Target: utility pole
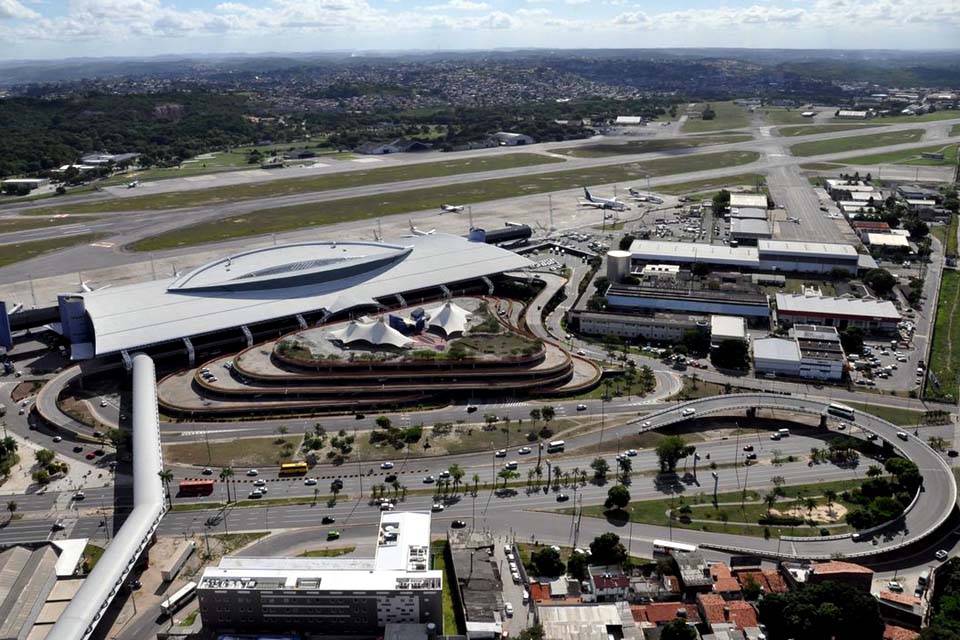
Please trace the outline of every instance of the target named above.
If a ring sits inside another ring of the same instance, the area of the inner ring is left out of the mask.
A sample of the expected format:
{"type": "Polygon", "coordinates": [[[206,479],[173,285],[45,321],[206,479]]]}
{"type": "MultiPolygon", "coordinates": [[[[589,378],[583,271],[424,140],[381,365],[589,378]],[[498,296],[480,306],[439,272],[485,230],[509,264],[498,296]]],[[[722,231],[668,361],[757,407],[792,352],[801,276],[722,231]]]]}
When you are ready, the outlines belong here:
{"type": "Polygon", "coordinates": [[[469,226],[471,230],[473,229],[472,208],[472,206],[468,205],[467,210],[468,208],[468,216],[469,226]]]}
{"type": "Polygon", "coordinates": [[[744,507],[745,497],[747,490],[749,471],[750,465],[745,461],[745,476],[743,488],[741,496],[741,509],[745,508],[744,507]]]}
{"type": "Polygon", "coordinates": [[[716,508],[718,501],[718,485],[719,475],[715,470],[712,474],[714,481],[714,504],[716,508]]]}
{"type": "Polygon", "coordinates": [[[552,194],[548,194],[548,201],[549,219],[550,225],[548,230],[552,232],[555,228],[553,214],[552,198],[552,194]]]}
{"type": "Polygon", "coordinates": [[[537,465],[538,469],[541,465],[541,459],[543,448],[544,446],[542,442],[538,442],[538,450],[537,465]]]}

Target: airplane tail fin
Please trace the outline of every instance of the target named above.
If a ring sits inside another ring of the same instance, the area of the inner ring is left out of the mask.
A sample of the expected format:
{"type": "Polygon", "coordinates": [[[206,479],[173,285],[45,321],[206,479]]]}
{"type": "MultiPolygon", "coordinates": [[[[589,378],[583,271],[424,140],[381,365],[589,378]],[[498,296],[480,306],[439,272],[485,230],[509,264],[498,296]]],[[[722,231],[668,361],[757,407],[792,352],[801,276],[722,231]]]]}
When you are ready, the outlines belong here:
{"type": "Polygon", "coordinates": [[[588,200],[592,201],[592,197],[589,191],[585,186],[584,189],[585,196],[588,200]]]}

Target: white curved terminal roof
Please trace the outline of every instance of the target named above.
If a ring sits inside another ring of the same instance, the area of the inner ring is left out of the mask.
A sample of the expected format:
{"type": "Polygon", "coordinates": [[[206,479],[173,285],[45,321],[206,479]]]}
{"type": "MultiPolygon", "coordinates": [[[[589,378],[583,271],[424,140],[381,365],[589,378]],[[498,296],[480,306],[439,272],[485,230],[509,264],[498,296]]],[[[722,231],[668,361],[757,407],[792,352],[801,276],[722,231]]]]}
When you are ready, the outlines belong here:
{"type": "Polygon", "coordinates": [[[443,304],[425,311],[429,318],[428,322],[428,326],[441,329],[447,337],[456,334],[462,334],[465,330],[471,313],[451,301],[447,301],[443,304]]]}
{"type": "Polygon", "coordinates": [[[376,298],[497,274],[530,266],[530,260],[509,251],[453,235],[435,234],[407,239],[408,246],[379,243],[308,243],[275,247],[246,253],[206,265],[182,277],[109,288],[81,294],[94,331],[95,356],[104,355],[324,309],[335,312],[373,303],[376,298]],[[339,255],[343,260],[328,262],[339,255]]]}

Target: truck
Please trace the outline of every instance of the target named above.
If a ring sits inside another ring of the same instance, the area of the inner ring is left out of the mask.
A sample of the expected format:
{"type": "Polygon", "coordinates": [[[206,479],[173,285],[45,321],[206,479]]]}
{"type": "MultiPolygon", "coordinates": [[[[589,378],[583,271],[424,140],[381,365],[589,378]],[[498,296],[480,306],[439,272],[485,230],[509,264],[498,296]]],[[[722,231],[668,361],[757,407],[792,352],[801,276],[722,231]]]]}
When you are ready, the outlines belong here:
{"type": "Polygon", "coordinates": [[[168,559],[161,569],[161,575],[163,582],[172,582],[176,577],[187,560],[194,551],[196,546],[195,541],[188,541],[184,544],[180,545],[168,559]]]}

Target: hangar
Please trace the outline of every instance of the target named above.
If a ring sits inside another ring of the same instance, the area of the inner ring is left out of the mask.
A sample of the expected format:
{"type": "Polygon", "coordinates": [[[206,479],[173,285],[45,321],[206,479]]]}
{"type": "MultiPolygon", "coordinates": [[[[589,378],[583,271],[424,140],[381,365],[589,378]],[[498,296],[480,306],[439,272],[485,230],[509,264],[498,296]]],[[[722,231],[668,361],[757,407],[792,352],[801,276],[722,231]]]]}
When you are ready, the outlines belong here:
{"type": "Polygon", "coordinates": [[[435,234],[404,239],[404,244],[362,241],[297,243],[256,249],[216,260],[178,277],[59,296],[62,331],[71,344],[71,359],[80,360],[126,353],[168,343],[179,343],[192,358],[192,338],[230,331],[241,331],[250,345],[257,327],[285,320],[303,328],[336,314],[404,303],[404,295],[425,298],[442,296],[447,285],[472,282],[491,289],[490,277],[532,265],[529,260],[510,251],[453,235],[435,234]],[[433,289],[433,296],[415,295],[433,289]]]}

